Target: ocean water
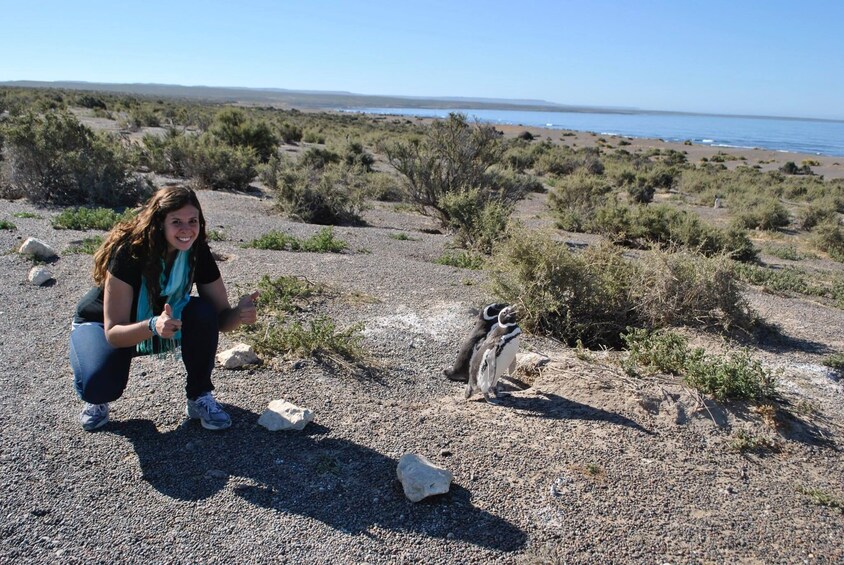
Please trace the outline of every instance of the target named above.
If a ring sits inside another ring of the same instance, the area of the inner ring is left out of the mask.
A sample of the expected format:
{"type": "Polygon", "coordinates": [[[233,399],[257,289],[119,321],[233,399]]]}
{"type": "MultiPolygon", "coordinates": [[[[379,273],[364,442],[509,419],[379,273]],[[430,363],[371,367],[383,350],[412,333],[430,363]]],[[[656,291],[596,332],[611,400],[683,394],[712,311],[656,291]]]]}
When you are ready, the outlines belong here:
{"type": "Polygon", "coordinates": [[[432,117],[446,117],[449,112],[459,112],[485,123],[508,124],[592,132],[599,134],[661,139],[667,141],[690,141],[694,143],[721,147],[760,148],[779,151],[821,155],[844,156],[844,121],[808,120],[798,119],[655,113],[545,112],[474,109],[451,110],[408,108],[361,108],[347,111],[366,113],[432,117]]]}

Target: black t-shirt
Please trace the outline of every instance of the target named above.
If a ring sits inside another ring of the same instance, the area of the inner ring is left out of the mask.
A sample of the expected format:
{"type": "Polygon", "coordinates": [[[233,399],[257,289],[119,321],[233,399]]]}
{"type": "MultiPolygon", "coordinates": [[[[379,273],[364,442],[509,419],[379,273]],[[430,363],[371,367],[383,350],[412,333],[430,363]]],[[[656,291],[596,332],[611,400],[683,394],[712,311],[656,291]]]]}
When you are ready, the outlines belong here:
{"type": "MultiPolygon", "coordinates": [[[[128,246],[124,245],[120,247],[112,257],[107,269],[111,275],[132,286],[134,293],[130,317],[132,322],[136,321],[137,304],[141,285],[144,260],[132,256],[128,246]]],[[[104,323],[103,303],[104,295],[103,288],[95,287],[86,293],[78,303],[74,319],[75,323],[93,322],[104,323]]],[[[216,281],[220,276],[220,272],[208,246],[207,242],[197,242],[197,258],[194,276],[194,284],[207,284],[216,281]]]]}

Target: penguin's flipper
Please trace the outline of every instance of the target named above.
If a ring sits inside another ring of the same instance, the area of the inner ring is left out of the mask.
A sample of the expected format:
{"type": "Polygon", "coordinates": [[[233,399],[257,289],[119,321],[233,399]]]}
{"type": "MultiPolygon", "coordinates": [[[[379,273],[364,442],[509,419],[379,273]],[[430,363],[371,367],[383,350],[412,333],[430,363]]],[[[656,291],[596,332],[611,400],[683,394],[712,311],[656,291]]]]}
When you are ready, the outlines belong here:
{"type": "Polygon", "coordinates": [[[494,387],[496,376],[496,369],[497,357],[495,347],[485,351],[478,371],[477,380],[478,388],[486,395],[494,387]]]}

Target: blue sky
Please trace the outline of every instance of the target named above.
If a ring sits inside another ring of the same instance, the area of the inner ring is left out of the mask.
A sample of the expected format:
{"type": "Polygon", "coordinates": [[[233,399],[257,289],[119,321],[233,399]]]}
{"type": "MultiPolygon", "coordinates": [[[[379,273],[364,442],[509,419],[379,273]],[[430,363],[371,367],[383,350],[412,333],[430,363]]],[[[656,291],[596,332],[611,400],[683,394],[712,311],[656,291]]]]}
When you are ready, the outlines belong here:
{"type": "Polygon", "coordinates": [[[844,119],[844,1],[605,0],[348,0],[134,1],[0,0],[3,28],[0,34],[0,80],[69,80],[348,91],[365,94],[541,99],[566,104],[663,110],[844,119]]]}

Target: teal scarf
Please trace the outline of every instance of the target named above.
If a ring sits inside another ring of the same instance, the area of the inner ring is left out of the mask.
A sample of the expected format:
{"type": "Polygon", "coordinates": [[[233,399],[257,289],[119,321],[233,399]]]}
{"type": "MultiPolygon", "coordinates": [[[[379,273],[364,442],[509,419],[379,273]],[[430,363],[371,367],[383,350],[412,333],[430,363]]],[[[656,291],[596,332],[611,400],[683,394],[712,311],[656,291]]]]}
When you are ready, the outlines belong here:
{"type": "MultiPolygon", "coordinates": [[[[174,318],[181,319],[181,315],[190,298],[190,277],[188,261],[190,251],[178,251],[170,272],[169,278],[165,280],[163,264],[160,282],[161,291],[160,296],[167,297],[167,302],[171,307],[174,318]]],[[[162,313],[152,311],[145,278],[142,278],[136,313],[136,321],[145,320],[162,313]]],[[[174,350],[180,346],[181,331],[177,331],[171,339],[159,338],[159,354],[163,355],[174,350]]],[[[154,352],[152,337],[137,344],[136,349],[139,354],[149,354],[154,352]]]]}

